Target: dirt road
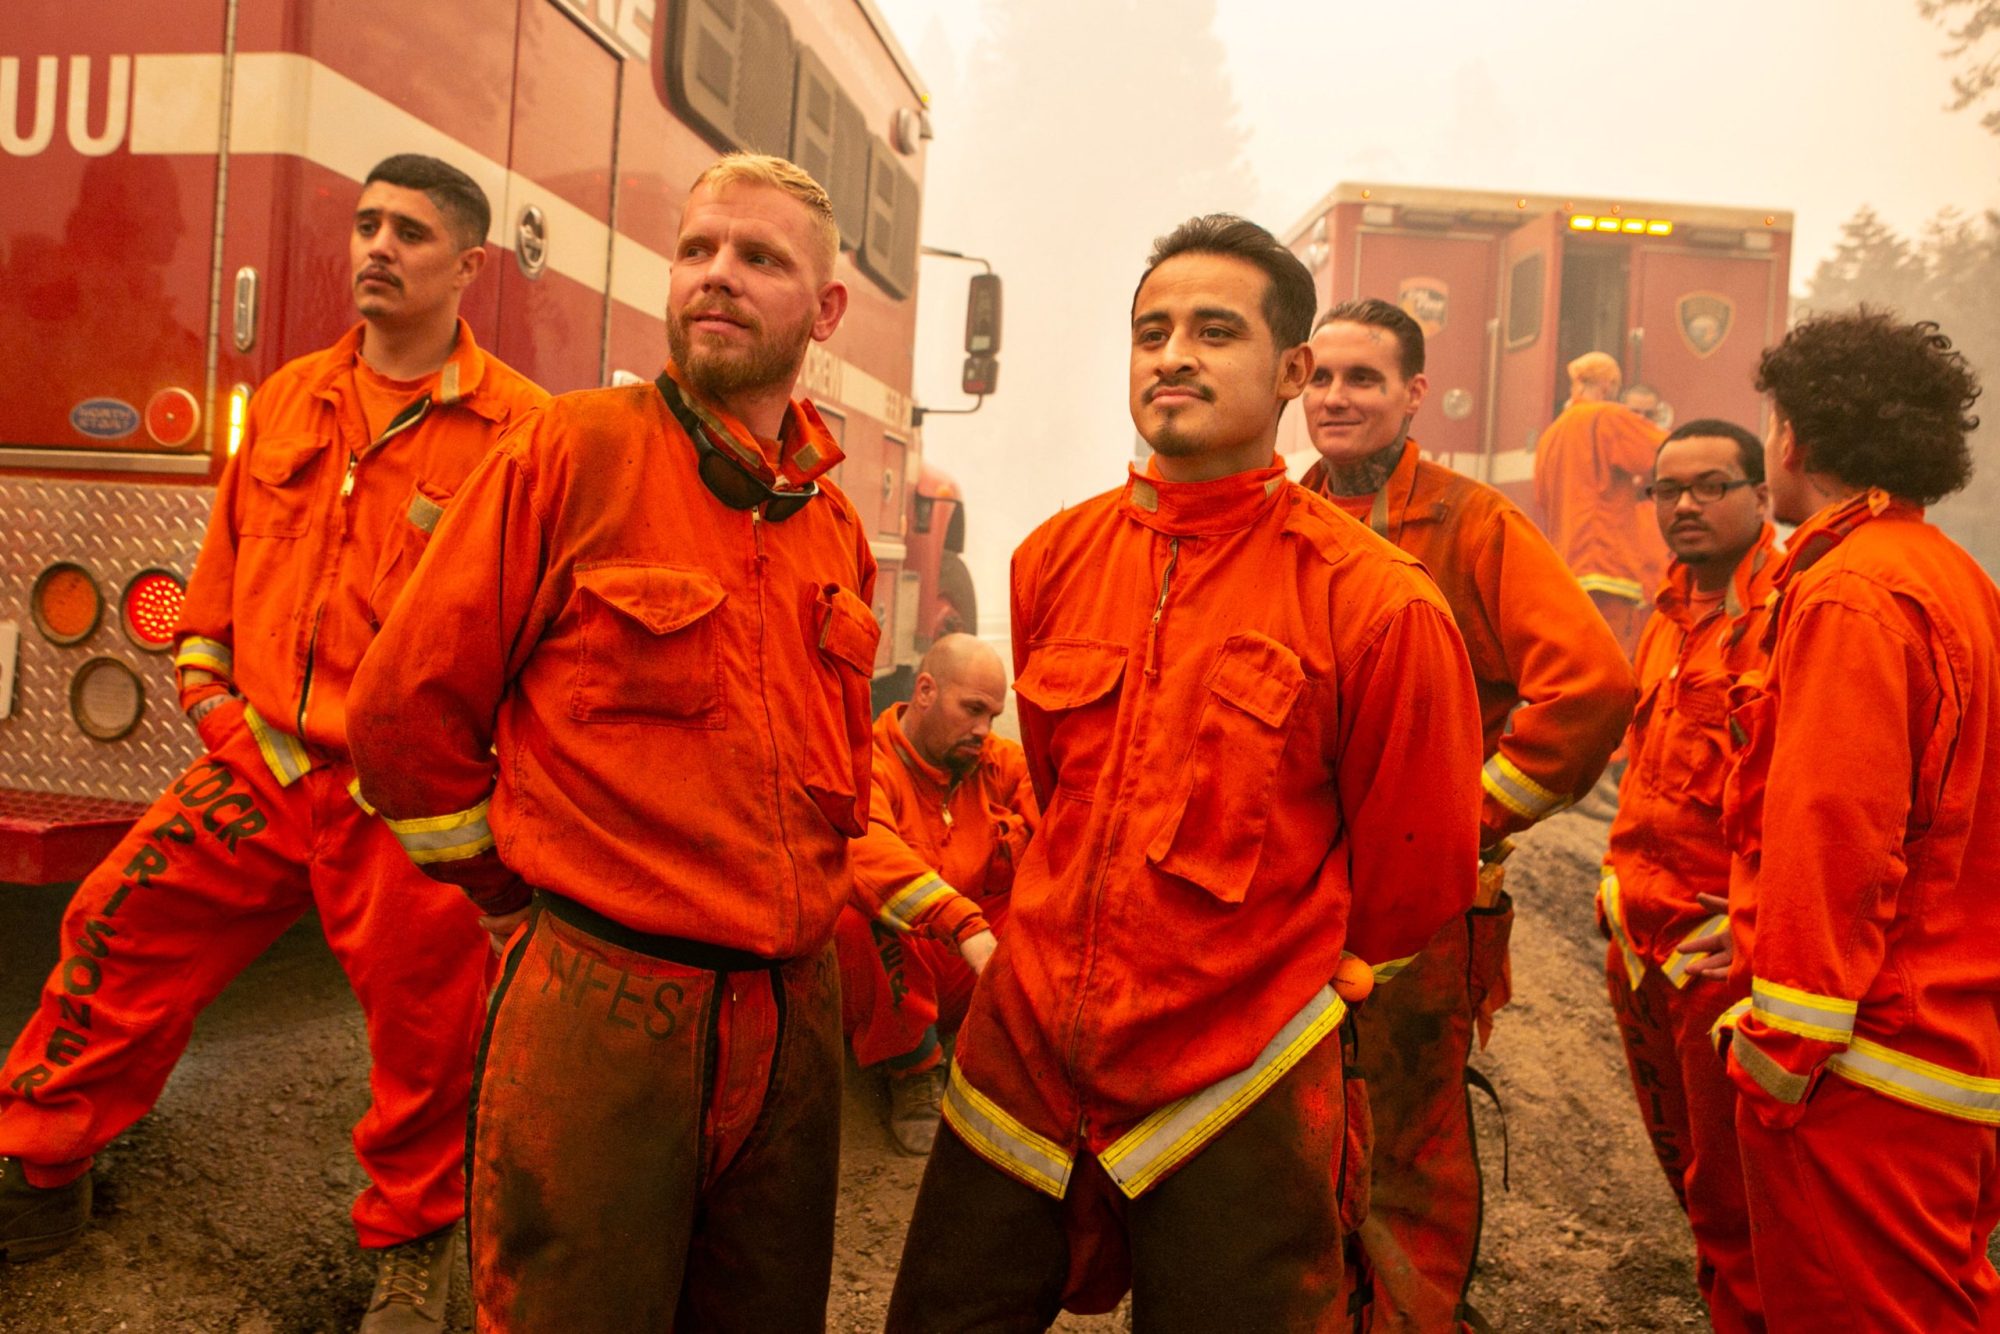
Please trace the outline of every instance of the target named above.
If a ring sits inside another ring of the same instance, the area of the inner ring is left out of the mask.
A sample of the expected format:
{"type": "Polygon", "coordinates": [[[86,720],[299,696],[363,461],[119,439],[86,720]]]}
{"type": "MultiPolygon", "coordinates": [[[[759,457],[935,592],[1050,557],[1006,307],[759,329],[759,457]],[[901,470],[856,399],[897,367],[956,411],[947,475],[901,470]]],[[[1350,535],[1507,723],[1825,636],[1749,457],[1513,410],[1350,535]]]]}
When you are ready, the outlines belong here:
{"type": "MultiPolygon", "coordinates": [[[[0,1329],[12,1331],[227,1331],[238,1334],[352,1330],[372,1283],[372,1266],[354,1246],[345,1208],[362,1183],[346,1140],[366,1101],[366,1058],[358,1010],[310,920],[291,932],[208,1012],[158,1108],[100,1159],[98,1222],[69,1253],[0,1270],[0,1329]]],[[[1529,837],[1509,869],[1520,910],[1514,940],[1515,998],[1481,1063],[1507,1103],[1512,1190],[1500,1190],[1498,1122],[1482,1104],[1490,1182],[1484,1263],[1472,1300],[1498,1328],[1633,1331],[1702,1328],[1686,1232],[1640,1132],[1602,990],[1603,949],[1589,910],[1604,826],[1562,815],[1529,837]]],[[[869,1078],[849,1072],[842,1197],[829,1330],[879,1330],[921,1164],[895,1154],[879,1121],[879,1095],[869,1078]]],[[[62,895],[46,891],[0,891],[0,1031],[17,1032],[53,955],[62,895]]],[[[1108,1331],[1127,1327],[1118,1316],[1064,1321],[1061,1330],[1108,1331]]],[[[464,1300],[454,1304],[454,1329],[470,1328],[464,1300]]]]}

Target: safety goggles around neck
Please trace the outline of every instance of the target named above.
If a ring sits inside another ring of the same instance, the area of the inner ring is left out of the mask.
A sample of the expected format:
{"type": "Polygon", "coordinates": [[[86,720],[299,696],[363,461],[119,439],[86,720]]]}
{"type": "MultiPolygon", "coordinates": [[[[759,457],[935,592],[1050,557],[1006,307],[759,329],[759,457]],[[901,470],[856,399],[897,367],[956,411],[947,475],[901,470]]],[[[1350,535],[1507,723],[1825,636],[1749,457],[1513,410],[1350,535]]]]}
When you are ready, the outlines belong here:
{"type": "Polygon", "coordinates": [[[762,506],[762,519],[776,524],[793,516],[820,493],[817,483],[809,480],[802,489],[773,487],[750,471],[730,453],[715,443],[709,429],[683,400],[678,386],[664,373],[655,381],[664,400],[696,449],[698,474],[710,493],[725,506],[737,510],[755,510],[762,506]]]}

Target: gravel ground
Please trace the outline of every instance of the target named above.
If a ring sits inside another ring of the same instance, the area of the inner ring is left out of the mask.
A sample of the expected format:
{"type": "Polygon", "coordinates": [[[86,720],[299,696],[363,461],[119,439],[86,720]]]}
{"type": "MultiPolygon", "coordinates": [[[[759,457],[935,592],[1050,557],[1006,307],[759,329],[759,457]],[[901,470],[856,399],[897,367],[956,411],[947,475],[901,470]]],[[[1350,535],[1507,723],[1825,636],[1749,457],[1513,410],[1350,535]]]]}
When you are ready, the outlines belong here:
{"type": "MultiPolygon", "coordinates": [[[[0,1269],[0,1331],[216,1331],[292,1334],[353,1329],[372,1285],[372,1264],[354,1245],[345,1210],[362,1183],[346,1135],[366,1104],[366,1055],[358,1010],[310,918],[247,972],[204,1017],[159,1106],[99,1159],[97,1224],[66,1254],[0,1269]]],[[[1512,1139],[1511,1190],[1500,1189],[1498,1122],[1482,1099],[1479,1109],[1490,1165],[1484,1259],[1472,1300],[1497,1328],[1638,1331],[1701,1328],[1688,1234],[1640,1130],[1602,986],[1603,949],[1590,909],[1605,826],[1561,815],[1528,837],[1508,870],[1518,910],[1514,939],[1515,998],[1479,1063],[1500,1090],[1512,1139]]],[[[874,1081],[849,1068],[842,1191],[829,1330],[879,1330],[922,1163],[897,1155],[880,1124],[881,1095],[874,1081]]],[[[53,956],[63,892],[0,888],[0,1031],[18,1032],[53,956]]],[[[1062,1321],[1066,1332],[1127,1329],[1124,1315],[1062,1321]]],[[[453,1303],[451,1328],[470,1328],[462,1295],[453,1303]]]]}

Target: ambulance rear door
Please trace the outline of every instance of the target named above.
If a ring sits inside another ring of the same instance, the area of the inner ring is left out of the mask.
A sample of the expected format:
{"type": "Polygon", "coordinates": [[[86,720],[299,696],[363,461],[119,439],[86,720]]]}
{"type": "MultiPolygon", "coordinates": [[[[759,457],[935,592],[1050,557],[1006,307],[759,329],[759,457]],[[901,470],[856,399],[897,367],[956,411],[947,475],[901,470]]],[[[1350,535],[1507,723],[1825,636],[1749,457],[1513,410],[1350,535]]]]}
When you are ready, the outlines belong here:
{"type": "Polygon", "coordinates": [[[1560,278],[1564,237],[1562,217],[1554,212],[1531,219],[1504,237],[1500,245],[1498,359],[1492,433],[1489,439],[1491,481],[1532,512],[1533,446],[1558,409],[1551,392],[1557,365],[1560,278]]]}
{"type": "Polygon", "coordinates": [[[1761,351],[1783,334],[1785,294],[1785,269],[1768,233],[1754,232],[1747,235],[1766,244],[1761,250],[1698,247],[1672,240],[1641,245],[1633,257],[1627,383],[1649,385],[1660,393],[1675,423],[1716,416],[1761,433],[1765,408],[1752,383],[1761,351]]]}

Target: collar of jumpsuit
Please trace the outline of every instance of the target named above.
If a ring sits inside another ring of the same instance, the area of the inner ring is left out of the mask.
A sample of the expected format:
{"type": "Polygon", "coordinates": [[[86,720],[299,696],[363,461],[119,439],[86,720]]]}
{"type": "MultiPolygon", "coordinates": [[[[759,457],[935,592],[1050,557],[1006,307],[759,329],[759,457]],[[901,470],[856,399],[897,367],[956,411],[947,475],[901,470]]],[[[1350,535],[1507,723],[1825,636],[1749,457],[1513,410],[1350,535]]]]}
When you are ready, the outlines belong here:
{"type": "Polygon", "coordinates": [[[815,407],[808,401],[796,398],[790,402],[777,440],[767,440],[754,434],[743,422],[699,394],[688,382],[682,371],[669,359],[664,372],[682,391],[683,404],[707,427],[713,443],[729,452],[742,467],[768,486],[775,484],[787,490],[801,489],[842,462],[845,456],[815,407]]]}
{"type": "Polygon", "coordinates": [[[1168,481],[1158,474],[1156,460],[1149,460],[1144,471],[1132,469],[1119,505],[1123,513],[1145,527],[1171,537],[1214,535],[1237,531],[1251,524],[1274,505],[1286,478],[1285,468],[1275,460],[1267,467],[1209,481],[1185,483],[1168,481]]]}

